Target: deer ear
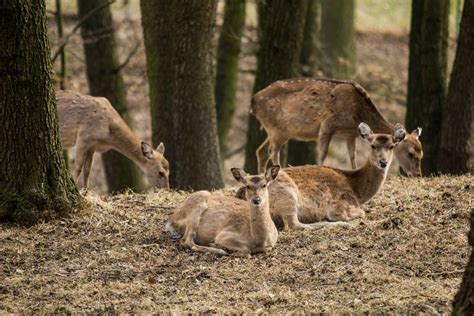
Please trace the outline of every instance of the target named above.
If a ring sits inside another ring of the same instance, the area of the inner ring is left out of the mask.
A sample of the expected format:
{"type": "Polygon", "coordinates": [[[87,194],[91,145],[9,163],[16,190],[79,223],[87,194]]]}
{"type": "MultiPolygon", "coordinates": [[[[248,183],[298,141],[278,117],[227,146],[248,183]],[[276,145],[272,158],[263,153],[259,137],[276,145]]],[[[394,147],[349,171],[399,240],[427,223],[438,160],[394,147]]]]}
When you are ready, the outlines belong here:
{"type": "Polygon", "coordinates": [[[156,151],[162,154],[163,155],[165,151],[165,147],[163,143],[161,141],[160,144],[157,146],[156,151]]]}
{"type": "Polygon", "coordinates": [[[394,131],[392,136],[395,143],[398,143],[405,139],[406,134],[406,131],[402,124],[397,123],[394,128],[394,131]]]}
{"type": "Polygon", "coordinates": [[[242,169],[238,168],[231,168],[231,173],[232,171],[233,176],[236,181],[244,183],[244,180],[246,176],[245,172],[242,169]]]}
{"type": "Polygon", "coordinates": [[[141,151],[143,156],[149,159],[153,159],[153,150],[151,146],[147,143],[143,141],[141,143],[141,151]]]}
{"type": "Polygon", "coordinates": [[[418,127],[412,131],[411,134],[413,136],[417,138],[415,139],[419,139],[419,138],[422,132],[422,128],[420,127],[418,127]]]}
{"type": "Polygon", "coordinates": [[[361,122],[358,127],[360,136],[364,139],[368,139],[373,136],[373,133],[370,127],[365,123],[361,122]]]}
{"type": "Polygon", "coordinates": [[[280,165],[275,165],[269,168],[268,168],[265,174],[265,178],[267,181],[268,182],[275,180],[278,175],[279,172],[281,168],[280,165]]]}

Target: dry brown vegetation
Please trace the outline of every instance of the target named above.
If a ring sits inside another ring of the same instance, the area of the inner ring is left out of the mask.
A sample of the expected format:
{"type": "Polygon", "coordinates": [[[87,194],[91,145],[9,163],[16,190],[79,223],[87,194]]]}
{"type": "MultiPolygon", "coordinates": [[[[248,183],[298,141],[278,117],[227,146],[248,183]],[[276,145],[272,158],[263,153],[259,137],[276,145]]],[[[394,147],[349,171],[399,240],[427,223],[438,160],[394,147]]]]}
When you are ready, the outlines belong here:
{"type": "Polygon", "coordinates": [[[364,206],[367,217],[351,226],[300,232],[282,232],[276,246],[270,253],[248,257],[224,257],[193,252],[170,240],[163,232],[165,222],[172,209],[189,193],[165,191],[144,195],[127,194],[110,197],[101,197],[88,193],[88,207],[68,218],[25,228],[7,224],[0,224],[0,312],[84,312],[217,311],[276,312],[299,311],[395,312],[449,313],[452,299],[460,282],[469,251],[466,238],[469,211],[473,208],[473,176],[414,179],[391,178],[378,196],[364,206]]]}

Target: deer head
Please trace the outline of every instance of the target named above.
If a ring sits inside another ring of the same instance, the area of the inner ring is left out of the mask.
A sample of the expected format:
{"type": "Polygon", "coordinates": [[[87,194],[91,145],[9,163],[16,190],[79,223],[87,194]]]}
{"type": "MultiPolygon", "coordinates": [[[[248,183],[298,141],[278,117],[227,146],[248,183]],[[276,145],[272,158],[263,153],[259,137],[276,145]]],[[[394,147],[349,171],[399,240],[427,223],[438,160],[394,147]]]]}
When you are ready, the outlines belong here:
{"type": "Polygon", "coordinates": [[[231,171],[235,179],[245,185],[246,190],[245,192],[246,196],[246,200],[250,202],[252,206],[259,207],[257,206],[263,205],[268,202],[268,190],[267,188],[268,184],[276,178],[280,169],[280,165],[275,165],[269,168],[268,168],[264,176],[257,175],[251,176],[247,176],[243,170],[239,168],[232,168],[231,171]]]}
{"type": "Polygon", "coordinates": [[[371,164],[382,170],[387,171],[389,167],[393,157],[393,151],[395,147],[405,138],[406,134],[405,128],[400,124],[396,124],[394,131],[392,135],[384,134],[374,134],[368,125],[364,123],[360,123],[359,128],[359,132],[362,138],[366,140],[370,143],[371,147],[371,152],[369,156],[369,160],[371,164]]]}
{"type": "Polygon", "coordinates": [[[160,143],[155,150],[146,142],[141,142],[141,152],[145,159],[145,162],[142,166],[142,170],[143,169],[150,185],[154,187],[161,188],[169,188],[169,164],[165,157],[163,156],[165,151],[165,147],[163,143],[160,143]]]}
{"type": "Polygon", "coordinates": [[[420,134],[421,136],[422,128],[418,127],[409,134],[407,134],[405,139],[398,145],[395,151],[395,155],[399,161],[400,166],[403,170],[409,177],[413,176],[418,177],[422,175],[421,168],[421,162],[423,155],[422,145],[419,139],[420,134]]]}

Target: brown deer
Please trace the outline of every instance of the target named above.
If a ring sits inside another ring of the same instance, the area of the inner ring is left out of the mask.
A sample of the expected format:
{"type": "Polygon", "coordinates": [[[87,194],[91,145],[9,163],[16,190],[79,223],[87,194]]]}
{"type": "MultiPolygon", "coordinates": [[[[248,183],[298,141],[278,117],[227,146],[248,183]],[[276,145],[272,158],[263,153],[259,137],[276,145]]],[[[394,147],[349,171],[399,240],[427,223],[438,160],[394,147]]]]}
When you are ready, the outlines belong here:
{"type": "MultiPolygon", "coordinates": [[[[385,180],[393,156],[394,148],[404,140],[406,133],[404,128],[399,124],[395,125],[393,134],[374,134],[367,124],[361,123],[358,129],[361,137],[369,142],[371,146],[370,154],[364,166],[356,170],[344,170],[323,166],[306,166],[286,168],[279,172],[278,178],[270,184],[268,189],[271,202],[270,209],[273,220],[278,224],[283,223],[285,229],[292,229],[315,228],[333,225],[348,225],[344,222],[366,215],[360,206],[372,198],[381,188],[385,180]]],[[[237,193],[237,198],[242,198],[246,188],[242,186],[237,193]]]]}
{"type": "MultiPolygon", "coordinates": [[[[345,138],[352,168],[356,170],[355,142],[357,135],[357,127],[360,122],[365,122],[371,126],[376,133],[392,134],[395,127],[383,117],[365,90],[356,81],[345,81],[317,78],[302,78],[277,81],[255,94],[253,98],[250,112],[260,121],[268,136],[257,150],[258,168],[260,174],[265,169],[270,158],[274,164],[280,164],[279,154],[282,146],[290,139],[305,141],[318,140],[319,162],[322,165],[327,155],[330,140],[335,135],[340,135],[345,138]]],[[[396,148],[395,155],[402,168],[408,176],[421,176],[420,162],[423,156],[422,146],[418,138],[421,134],[421,128],[417,128],[396,148]]]]}
{"type": "Polygon", "coordinates": [[[169,188],[169,164],[164,155],[165,148],[162,142],[154,151],[148,143],[141,141],[131,130],[106,98],[89,96],[69,91],[57,91],[56,95],[62,148],[76,147],[74,170],[74,176],[77,183],[82,170],[84,178],[84,187],[88,186],[88,179],[95,152],[104,152],[111,149],[116,150],[136,163],[144,172],[150,185],[159,188],[169,188]]]}
{"type": "Polygon", "coordinates": [[[245,196],[246,201],[206,191],[200,191],[192,194],[176,208],[166,225],[166,231],[175,239],[181,238],[182,244],[195,251],[208,252],[225,255],[229,251],[239,254],[252,254],[266,251],[274,247],[277,241],[278,233],[270,215],[267,185],[277,177],[280,167],[276,165],[267,170],[265,176],[247,176],[243,170],[236,168],[231,169],[233,175],[236,180],[244,184],[246,189],[245,196]],[[209,244],[215,244],[225,249],[214,247],[209,244]]]}

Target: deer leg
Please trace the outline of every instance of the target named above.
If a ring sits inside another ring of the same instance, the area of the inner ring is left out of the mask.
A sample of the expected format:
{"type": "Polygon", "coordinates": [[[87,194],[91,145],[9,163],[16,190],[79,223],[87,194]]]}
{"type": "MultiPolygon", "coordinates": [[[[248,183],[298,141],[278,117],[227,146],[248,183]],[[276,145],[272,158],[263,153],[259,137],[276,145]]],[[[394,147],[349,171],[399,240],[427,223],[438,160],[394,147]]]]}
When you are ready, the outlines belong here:
{"type": "Polygon", "coordinates": [[[87,188],[88,186],[88,178],[90,173],[91,167],[93,161],[94,151],[90,149],[86,152],[83,169],[84,187],[87,188]]]}
{"type": "Polygon", "coordinates": [[[357,169],[357,166],[355,156],[355,151],[356,139],[354,138],[347,138],[346,141],[347,148],[351,164],[352,168],[353,169],[357,169]]]}
{"type": "Polygon", "coordinates": [[[269,159],[269,148],[270,142],[268,136],[265,141],[259,146],[256,152],[258,164],[258,170],[259,174],[261,174],[265,172],[269,159]]]}
{"type": "Polygon", "coordinates": [[[83,168],[85,159],[86,159],[86,155],[88,150],[86,146],[85,145],[81,143],[77,143],[76,146],[76,153],[74,169],[74,174],[75,182],[78,183],[79,179],[79,177],[83,168]]]}
{"type": "Polygon", "coordinates": [[[238,254],[247,254],[251,253],[251,249],[248,246],[246,241],[241,239],[241,235],[236,233],[227,231],[223,231],[217,235],[215,239],[215,243],[238,254]]]}
{"type": "Polygon", "coordinates": [[[296,230],[311,229],[316,228],[311,224],[305,224],[300,222],[299,220],[296,212],[292,212],[285,217],[283,219],[284,226],[284,230],[296,230]]]}
{"type": "Polygon", "coordinates": [[[327,155],[330,142],[333,135],[333,131],[329,129],[325,128],[322,127],[319,135],[318,142],[319,160],[319,164],[323,165],[325,159],[327,155]]]}
{"type": "Polygon", "coordinates": [[[204,246],[196,244],[194,240],[196,233],[194,232],[187,232],[190,230],[187,228],[182,240],[182,244],[190,248],[191,250],[199,252],[216,253],[214,254],[226,255],[228,254],[225,250],[214,247],[208,246],[204,246]]]}
{"type": "Polygon", "coordinates": [[[272,161],[273,165],[281,165],[280,160],[280,152],[283,145],[286,141],[282,142],[277,142],[273,140],[270,140],[270,158],[272,161]]]}

